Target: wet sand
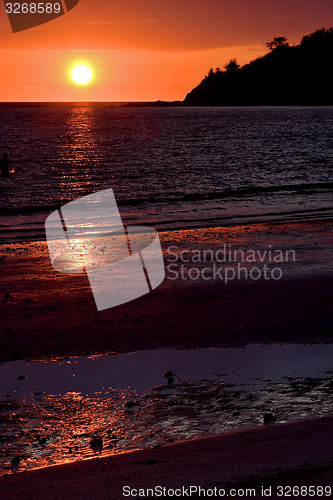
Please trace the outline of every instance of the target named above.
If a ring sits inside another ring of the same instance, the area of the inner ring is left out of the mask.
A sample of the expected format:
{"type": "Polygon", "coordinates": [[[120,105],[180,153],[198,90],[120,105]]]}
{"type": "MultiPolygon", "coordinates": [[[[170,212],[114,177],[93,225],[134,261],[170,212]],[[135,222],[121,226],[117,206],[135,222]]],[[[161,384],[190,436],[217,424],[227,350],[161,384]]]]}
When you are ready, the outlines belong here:
{"type": "MultiPolygon", "coordinates": [[[[168,488],[188,487],[192,485],[208,488],[255,488],[257,498],[261,498],[261,487],[272,487],[272,494],[269,498],[277,498],[277,486],[304,486],[317,485],[333,487],[333,418],[309,420],[280,425],[275,424],[248,431],[227,433],[221,436],[199,439],[142,451],[136,451],[108,458],[96,459],[0,477],[0,496],[8,500],[37,498],[62,499],[78,498],[83,499],[124,499],[122,488],[126,485],[132,488],[153,488],[158,485],[168,488]]],[[[137,494],[131,498],[140,498],[137,494]]],[[[240,498],[245,495],[239,495],[234,498],[240,498]]],[[[191,498],[199,498],[194,494],[191,498]]]]}
{"type": "MultiPolygon", "coordinates": [[[[52,269],[45,242],[6,244],[0,247],[1,305],[0,361],[132,351],[162,347],[193,348],[216,346],[241,346],[258,343],[332,343],[333,319],[333,242],[331,221],[316,221],[174,231],[159,233],[166,263],[170,264],[169,245],[176,245],[179,251],[186,249],[189,255],[195,250],[218,249],[226,244],[238,249],[265,249],[270,245],[275,248],[296,250],[296,261],[283,264],[283,278],[278,281],[233,280],[226,284],[220,280],[165,280],[162,285],[148,295],[113,309],[97,312],[86,276],[59,274],[52,269]]],[[[94,460],[4,476],[0,480],[0,491],[5,499],[24,498],[41,498],[46,495],[50,498],[123,498],[122,487],[127,484],[133,487],[152,487],[158,484],[171,487],[194,484],[202,486],[237,487],[249,486],[259,488],[263,485],[332,485],[333,441],[333,426],[330,418],[287,424],[260,425],[254,430],[227,434],[94,460]]],[[[198,262],[197,267],[201,269],[207,264],[198,262]]]]}
{"type": "MultiPolygon", "coordinates": [[[[332,221],[301,223],[273,224],[161,232],[160,237],[167,267],[171,263],[168,247],[173,245],[189,251],[211,249],[215,251],[226,244],[238,249],[267,249],[270,244],[274,248],[295,249],[296,261],[283,264],[283,277],[279,280],[236,280],[225,283],[220,280],[171,280],[167,269],[167,279],[156,290],[132,302],[110,309],[97,312],[86,275],[61,274],[52,269],[45,242],[4,244],[0,248],[1,294],[0,360],[58,357],[97,353],[121,352],[162,347],[192,348],[210,346],[239,346],[254,343],[289,342],[331,342],[333,327],[333,250],[332,221]]],[[[206,263],[194,264],[202,268],[206,263]]]]}

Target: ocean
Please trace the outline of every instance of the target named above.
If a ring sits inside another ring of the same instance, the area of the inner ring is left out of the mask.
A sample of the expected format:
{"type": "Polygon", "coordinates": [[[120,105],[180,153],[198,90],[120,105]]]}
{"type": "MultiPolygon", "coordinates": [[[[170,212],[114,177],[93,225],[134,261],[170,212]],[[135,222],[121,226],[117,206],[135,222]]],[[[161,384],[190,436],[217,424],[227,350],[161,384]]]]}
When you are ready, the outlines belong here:
{"type": "Polygon", "coordinates": [[[0,234],[2,242],[45,239],[44,220],[54,209],[81,196],[107,188],[113,188],[124,224],[149,224],[158,230],[284,220],[302,220],[329,217],[333,215],[333,108],[323,107],[173,108],[116,106],[100,104],[0,104],[0,150],[7,150],[16,172],[8,178],[0,178],[0,234]]]}

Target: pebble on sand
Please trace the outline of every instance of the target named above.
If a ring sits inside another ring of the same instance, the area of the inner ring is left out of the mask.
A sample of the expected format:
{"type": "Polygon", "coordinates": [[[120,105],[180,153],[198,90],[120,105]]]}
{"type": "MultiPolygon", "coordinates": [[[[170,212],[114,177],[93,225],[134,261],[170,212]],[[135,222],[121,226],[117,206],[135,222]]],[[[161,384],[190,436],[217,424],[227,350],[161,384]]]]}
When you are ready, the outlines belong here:
{"type": "Polygon", "coordinates": [[[90,446],[95,453],[97,452],[101,452],[103,448],[103,442],[101,438],[95,437],[96,438],[92,438],[92,439],[90,442],[90,446]]]}
{"type": "Polygon", "coordinates": [[[271,412],[270,412],[263,415],[263,421],[266,425],[273,422],[277,421],[277,416],[271,412]]]}
{"type": "Polygon", "coordinates": [[[127,401],[124,406],[129,409],[133,408],[133,407],[141,405],[140,404],[140,403],[133,401],[127,401]]]}

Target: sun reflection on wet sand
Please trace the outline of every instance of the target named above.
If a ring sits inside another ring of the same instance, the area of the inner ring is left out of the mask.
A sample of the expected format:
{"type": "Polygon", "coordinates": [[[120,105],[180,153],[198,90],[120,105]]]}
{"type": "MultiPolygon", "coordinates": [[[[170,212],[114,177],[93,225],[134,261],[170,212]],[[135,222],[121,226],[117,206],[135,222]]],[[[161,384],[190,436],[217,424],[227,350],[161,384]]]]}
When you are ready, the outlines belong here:
{"type": "Polygon", "coordinates": [[[127,355],[105,356],[43,362],[16,362],[2,364],[9,369],[2,380],[1,421],[1,474],[62,464],[95,457],[123,453],[130,450],[163,445],[179,440],[221,433],[231,429],[253,427],[263,424],[263,414],[272,411],[277,415],[279,424],[290,419],[329,414],[332,410],[331,346],[288,346],[272,345],[240,349],[206,349],[195,351],[150,351],[127,355]],[[168,359],[175,372],[174,378],[162,373],[159,369],[168,359]],[[26,376],[22,375],[11,381],[10,373],[25,370],[26,376]],[[156,366],[147,364],[147,357],[155,361],[156,366]],[[45,389],[54,386],[53,394],[45,389]],[[282,350],[285,363],[281,368],[282,350]],[[39,373],[44,371],[44,381],[39,373]]]}

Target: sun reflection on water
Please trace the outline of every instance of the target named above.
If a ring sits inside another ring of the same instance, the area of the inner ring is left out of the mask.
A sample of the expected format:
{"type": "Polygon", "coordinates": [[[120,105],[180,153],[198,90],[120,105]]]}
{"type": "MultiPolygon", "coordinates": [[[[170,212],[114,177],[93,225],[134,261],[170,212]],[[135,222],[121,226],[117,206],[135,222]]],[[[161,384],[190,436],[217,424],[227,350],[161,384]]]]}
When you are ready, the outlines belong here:
{"type": "Polygon", "coordinates": [[[225,383],[222,375],[213,379],[179,382],[171,386],[161,384],[145,394],[131,390],[116,390],[111,388],[97,393],[95,397],[88,397],[79,392],[73,391],[62,395],[40,395],[34,401],[9,399],[0,403],[2,411],[1,422],[3,426],[2,437],[1,474],[5,473],[69,463],[99,456],[107,456],[132,450],[163,445],[179,440],[214,434],[241,427],[252,427],[262,423],[262,414],[269,408],[278,408],[280,423],[289,419],[331,412],[330,396],[332,381],[329,377],[288,379],[276,383],[270,380],[260,380],[261,390],[250,384],[241,386],[225,383]],[[11,463],[12,456],[19,458],[19,465],[11,463]]]}
{"type": "Polygon", "coordinates": [[[59,186],[67,192],[75,193],[76,197],[81,192],[86,192],[89,187],[93,184],[98,164],[101,162],[102,155],[96,139],[97,130],[96,111],[93,107],[87,106],[77,106],[72,108],[65,120],[63,128],[64,140],[58,144],[58,163],[63,166],[60,170],[60,179],[59,186]],[[66,169],[66,165],[71,167],[66,169]]]}
{"type": "Polygon", "coordinates": [[[201,349],[188,351],[162,350],[112,355],[82,357],[31,362],[22,361],[3,364],[0,398],[0,474],[38,468],[127,452],[131,450],[165,445],[180,440],[222,433],[236,428],[241,429],[262,425],[264,413],[272,412],[277,415],[277,425],[288,420],[332,413],[332,348],[328,345],[277,345],[251,346],[241,349],[201,349]],[[173,369],[171,378],[169,371],[161,371],[162,366],[173,369]]]}
{"type": "Polygon", "coordinates": [[[91,107],[73,107],[68,117],[64,124],[64,128],[67,140],[60,155],[60,159],[79,165],[93,157],[98,153],[95,136],[95,126],[94,109],[91,107]]]}

